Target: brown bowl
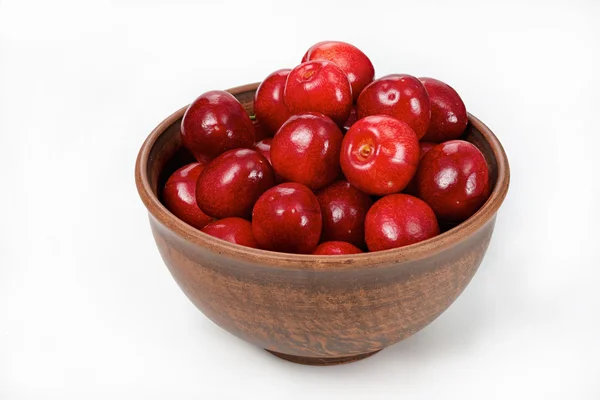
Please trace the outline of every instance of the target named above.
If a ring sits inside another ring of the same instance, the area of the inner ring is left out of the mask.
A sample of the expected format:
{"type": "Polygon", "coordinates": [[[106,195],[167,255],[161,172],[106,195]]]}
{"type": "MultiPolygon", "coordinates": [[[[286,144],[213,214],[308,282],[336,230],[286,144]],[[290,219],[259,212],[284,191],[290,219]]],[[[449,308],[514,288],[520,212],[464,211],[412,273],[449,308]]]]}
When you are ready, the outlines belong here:
{"type": "MultiPolygon", "coordinates": [[[[192,159],[182,146],[180,124],[186,106],[162,121],[147,138],[138,155],[135,172],[138,191],[149,212],[151,229],[162,258],[179,286],[196,307],[223,329],[280,357],[293,362],[315,365],[330,365],[360,360],[404,339],[424,328],[449,307],[469,283],[485,255],[494,227],[497,212],[505,197],[509,186],[509,167],[506,155],[496,136],[480,121],[472,115],[464,139],[473,143],[483,152],[490,167],[493,191],[485,205],[468,220],[434,238],[399,249],[345,256],[320,256],[287,254],[254,249],[231,244],[203,233],[175,217],[159,201],[159,191],[170,173],[192,159]]],[[[229,90],[252,115],[254,92],[259,84],[250,84],[229,90]]]]}

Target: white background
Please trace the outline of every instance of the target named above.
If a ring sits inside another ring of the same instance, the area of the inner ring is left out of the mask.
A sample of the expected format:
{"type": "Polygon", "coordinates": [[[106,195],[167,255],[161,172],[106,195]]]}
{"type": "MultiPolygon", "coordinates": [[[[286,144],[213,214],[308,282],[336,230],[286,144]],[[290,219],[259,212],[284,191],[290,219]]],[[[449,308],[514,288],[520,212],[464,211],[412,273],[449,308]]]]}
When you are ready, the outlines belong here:
{"type": "Polygon", "coordinates": [[[479,1],[438,2],[264,1],[242,2],[124,1],[87,2],[0,0],[0,399],[130,399],[245,398],[253,394],[266,399],[300,398],[323,399],[401,398],[406,399],[600,399],[600,300],[599,213],[600,5],[592,0],[484,5],[479,1]],[[448,311],[421,333],[360,363],[328,368],[305,367],[284,362],[222,331],[196,310],[177,287],[160,258],[150,233],[146,212],[136,192],[133,173],[136,154],[146,135],[165,117],[203,92],[261,80],[273,70],[297,65],[308,46],[323,39],[346,40],[369,54],[379,76],[395,72],[440,78],[459,90],[469,110],[492,128],[506,147],[512,170],[512,184],[487,255],[472,283],[448,311]]]}

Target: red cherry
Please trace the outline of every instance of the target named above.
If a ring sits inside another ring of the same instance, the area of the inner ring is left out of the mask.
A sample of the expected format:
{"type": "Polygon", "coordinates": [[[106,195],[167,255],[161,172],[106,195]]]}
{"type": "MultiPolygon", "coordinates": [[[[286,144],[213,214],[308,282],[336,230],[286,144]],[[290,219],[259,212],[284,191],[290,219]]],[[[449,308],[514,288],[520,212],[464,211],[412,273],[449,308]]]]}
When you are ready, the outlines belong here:
{"type": "Polygon", "coordinates": [[[306,113],[293,116],[285,122],[272,140],[271,157],[274,169],[284,180],[301,183],[314,190],[321,188],[334,181],[339,174],[340,170],[339,162],[341,145],[343,136],[339,128],[330,118],[318,113],[306,113]]]}
{"type": "Polygon", "coordinates": [[[316,249],[311,253],[314,255],[336,255],[355,254],[362,253],[362,250],[351,244],[346,242],[340,241],[330,241],[319,244],[316,249]]]}
{"type": "Polygon", "coordinates": [[[321,213],[318,201],[312,191],[302,184],[290,182],[278,185],[266,191],[258,200],[253,209],[252,221],[253,232],[255,237],[262,248],[269,250],[292,253],[301,253],[308,254],[315,248],[319,241],[322,225],[321,213]]]}
{"type": "Polygon", "coordinates": [[[360,191],[344,180],[339,180],[320,190],[317,194],[317,198],[319,202],[323,219],[323,225],[321,239],[323,241],[339,241],[348,242],[359,247],[364,247],[364,220],[367,213],[373,202],[370,196],[360,191]]]}
{"type": "Polygon", "coordinates": [[[405,123],[389,116],[369,116],[356,122],[346,134],[343,140],[340,161],[343,172],[349,182],[358,189],[366,193],[376,195],[384,195],[398,192],[405,188],[414,175],[419,161],[419,143],[413,130],[405,123]]]}
{"type": "Polygon", "coordinates": [[[343,126],[344,130],[344,132],[347,132],[351,127],[358,119],[357,114],[356,107],[353,106],[350,113],[348,118],[344,124],[343,126]]]}
{"type": "Polygon", "coordinates": [[[254,121],[253,119],[253,125],[255,129],[255,140],[258,142],[264,139],[270,138],[275,134],[270,131],[259,121],[255,119],[254,121]]]}
{"type": "MultiPolygon", "coordinates": [[[[260,141],[256,143],[254,147],[261,152],[261,153],[269,162],[272,166],[270,151],[271,153],[272,138],[268,138],[260,141]]],[[[280,183],[284,182],[284,179],[275,172],[274,173],[275,177],[275,181],[276,183],[280,183]]]]}
{"type": "Polygon", "coordinates": [[[417,181],[419,197],[429,204],[440,220],[452,222],[462,222],[476,212],[486,201],[490,193],[490,184],[488,166],[484,156],[478,148],[469,142],[458,140],[453,140],[439,144],[427,152],[421,162],[417,176],[417,181]]]}
{"type": "Polygon", "coordinates": [[[353,102],[351,85],[345,73],[334,63],[326,61],[307,61],[294,68],[290,73],[286,81],[284,92],[284,101],[290,111],[294,114],[309,112],[319,112],[331,118],[337,124],[341,126],[349,116],[353,102]]]}
{"type": "Polygon", "coordinates": [[[434,142],[442,142],[459,138],[463,133],[468,123],[468,117],[465,105],[459,95],[453,88],[441,81],[431,78],[419,78],[425,87],[428,93],[431,105],[431,117],[429,127],[422,139],[434,142]]]}
{"type": "Polygon", "coordinates": [[[261,153],[269,162],[271,165],[271,160],[270,153],[272,142],[272,138],[267,138],[255,143],[254,147],[261,152],[261,153]]]}
{"type": "Polygon", "coordinates": [[[420,143],[419,141],[420,151],[420,161],[428,151],[437,145],[437,143],[431,142],[421,141],[420,143]]]}
{"type": "Polygon", "coordinates": [[[196,190],[197,180],[205,165],[201,163],[191,163],[179,169],[172,174],[167,181],[162,192],[162,199],[165,206],[177,217],[197,229],[201,229],[206,225],[215,219],[203,213],[198,206],[196,200],[196,190]]]}
{"type": "MultiPolygon", "coordinates": [[[[417,184],[416,173],[415,175],[403,191],[404,193],[409,194],[416,196],[418,191],[417,184]]],[[[420,150],[420,155],[419,159],[420,161],[423,157],[429,150],[437,145],[437,143],[429,142],[424,142],[419,142],[420,150]]],[[[418,172],[418,166],[417,169],[418,172]]]]}
{"type": "Polygon", "coordinates": [[[210,235],[229,242],[231,243],[254,248],[259,248],[258,242],[256,240],[253,235],[251,223],[245,219],[234,217],[229,217],[211,223],[205,226],[202,231],[210,235]]]}
{"type": "Polygon", "coordinates": [[[419,139],[423,137],[427,131],[431,114],[429,96],[424,86],[416,77],[406,74],[391,74],[375,80],[362,91],[357,101],[358,119],[371,115],[388,115],[396,118],[408,124],[414,131],[419,139]]]}
{"type": "Polygon", "coordinates": [[[401,247],[423,241],[439,234],[439,226],[433,210],[423,201],[415,197],[404,194],[394,194],[383,197],[374,204],[367,214],[365,222],[365,238],[369,251],[378,251],[401,247]]]}
{"type": "Polygon", "coordinates": [[[255,133],[253,124],[243,107],[235,97],[228,92],[216,90],[207,92],[198,97],[187,109],[183,117],[181,125],[181,135],[184,146],[199,160],[212,159],[228,150],[243,147],[251,147],[255,141],[255,133]]]}
{"type": "Polygon", "coordinates": [[[333,62],[343,70],[347,75],[352,88],[353,98],[356,101],[361,91],[374,79],[374,68],[369,58],[360,50],[356,47],[348,43],[337,41],[323,41],[312,46],[303,57],[302,62],[314,60],[325,60],[333,62]]]}
{"type": "Polygon", "coordinates": [[[289,69],[280,69],[270,74],[259,86],[255,94],[254,107],[254,111],[257,119],[263,123],[269,131],[275,134],[280,127],[291,115],[291,114],[283,100],[283,94],[286,80],[291,70],[289,69]]]}
{"type": "Polygon", "coordinates": [[[229,150],[216,158],[208,164],[199,176],[196,193],[198,205],[203,212],[217,218],[236,217],[249,218],[255,201],[268,189],[274,185],[274,174],[271,166],[267,159],[256,150],[246,149],[229,150]]]}

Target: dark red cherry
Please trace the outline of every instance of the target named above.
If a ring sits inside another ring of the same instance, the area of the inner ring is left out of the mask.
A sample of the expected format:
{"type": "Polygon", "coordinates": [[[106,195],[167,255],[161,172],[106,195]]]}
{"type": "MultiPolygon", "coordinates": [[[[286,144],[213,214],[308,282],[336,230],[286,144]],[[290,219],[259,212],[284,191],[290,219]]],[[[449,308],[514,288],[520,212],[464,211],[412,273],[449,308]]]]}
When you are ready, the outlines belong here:
{"type": "Polygon", "coordinates": [[[353,106],[351,110],[350,114],[343,126],[344,132],[347,132],[351,127],[358,119],[357,114],[356,107],[353,106]]]}
{"type": "Polygon", "coordinates": [[[427,152],[421,161],[417,177],[418,193],[420,198],[429,204],[440,220],[451,222],[462,222],[471,216],[485,203],[490,193],[490,182],[488,166],[484,156],[478,148],[469,142],[458,140],[453,140],[439,144],[427,152]]]}
{"type": "Polygon", "coordinates": [[[340,173],[339,161],[340,157],[340,150],[343,136],[339,128],[330,118],[318,113],[305,113],[293,116],[285,122],[273,139],[271,147],[271,158],[273,166],[277,174],[287,181],[291,181],[303,184],[314,190],[321,188],[332,182],[340,173]]]}
{"type": "Polygon", "coordinates": [[[385,76],[374,81],[363,90],[357,101],[358,119],[373,115],[388,115],[396,118],[408,124],[414,131],[419,139],[423,137],[427,131],[431,115],[430,102],[427,91],[422,83],[416,77],[405,74],[394,74],[385,76]]]}
{"type": "Polygon", "coordinates": [[[205,226],[202,231],[210,235],[229,242],[231,243],[254,248],[259,248],[258,242],[256,240],[253,235],[251,223],[244,219],[236,217],[229,217],[211,223],[205,226]]]}
{"type": "Polygon", "coordinates": [[[259,150],[262,155],[271,163],[270,151],[272,142],[272,138],[267,138],[255,143],[254,147],[258,150],[259,150]]]}
{"type": "MultiPolygon", "coordinates": [[[[418,191],[417,187],[417,183],[416,174],[415,175],[403,191],[404,193],[416,196],[418,191]]],[[[437,143],[429,142],[424,142],[419,142],[420,152],[420,156],[419,160],[421,160],[426,153],[432,148],[437,145],[437,143]]],[[[418,167],[417,170],[418,172],[418,167]]]]}
{"type": "Polygon", "coordinates": [[[360,191],[344,180],[340,180],[333,183],[317,192],[317,198],[319,202],[323,219],[323,225],[321,237],[321,241],[339,241],[348,242],[358,247],[364,247],[364,220],[367,213],[373,202],[370,196],[360,191]]]}
{"type": "Polygon", "coordinates": [[[394,194],[383,197],[374,204],[367,214],[365,222],[365,238],[369,251],[378,251],[401,247],[423,241],[439,234],[439,226],[433,210],[423,201],[415,197],[404,194],[394,194]]]}
{"type": "MultiPolygon", "coordinates": [[[[270,151],[271,153],[272,138],[266,138],[256,143],[254,147],[261,152],[261,153],[269,162],[272,166],[270,151]]],[[[275,179],[276,183],[281,183],[285,180],[275,172],[275,179]]]]}
{"type": "Polygon", "coordinates": [[[208,164],[199,176],[196,194],[198,205],[202,211],[209,215],[219,219],[229,217],[250,218],[251,212],[255,202],[264,192],[275,184],[273,171],[269,162],[259,151],[250,149],[237,149],[228,151],[216,158],[208,164]]]}
{"type": "Polygon", "coordinates": [[[291,114],[283,99],[283,94],[286,80],[291,70],[289,69],[281,69],[272,73],[264,79],[257,89],[254,102],[254,111],[257,119],[272,133],[271,136],[273,136],[281,126],[291,115],[291,114]]]}
{"type": "Polygon", "coordinates": [[[275,132],[272,132],[267,129],[261,122],[255,119],[254,121],[253,119],[253,125],[255,129],[255,138],[256,142],[258,142],[268,138],[272,138],[275,132]]]}
{"type": "Polygon", "coordinates": [[[251,147],[255,142],[255,129],[250,118],[238,100],[228,92],[217,90],[207,92],[198,97],[187,109],[183,117],[181,128],[181,135],[184,146],[199,160],[206,161],[214,158],[227,150],[244,147],[251,147]]]}
{"type": "Polygon", "coordinates": [[[468,117],[465,105],[456,91],[444,82],[431,78],[419,78],[425,87],[428,93],[431,105],[431,117],[429,126],[427,132],[422,139],[427,141],[438,142],[438,143],[459,138],[463,133],[468,123],[468,117]]]}
{"type": "Polygon", "coordinates": [[[316,249],[311,253],[314,255],[336,255],[355,254],[362,253],[362,250],[351,244],[346,242],[340,241],[330,241],[319,244],[316,249]]]}
{"type": "Polygon", "coordinates": [[[162,192],[162,200],[165,206],[177,217],[197,229],[201,229],[206,225],[215,219],[203,213],[198,206],[196,200],[196,188],[198,177],[204,168],[204,164],[195,162],[182,167],[172,174],[167,181],[162,192]]]}
{"type": "Polygon", "coordinates": [[[347,120],[353,104],[352,91],[347,75],[336,65],[332,62],[318,60],[320,61],[307,61],[294,68],[290,73],[286,81],[284,92],[284,101],[293,115],[307,112],[318,112],[329,117],[340,126],[347,120]]]}
{"type": "Polygon", "coordinates": [[[266,191],[258,200],[253,208],[252,222],[253,232],[255,237],[262,248],[275,251],[293,253],[309,253],[318,245],[322,227],[321,213],[318,201],[312,191],[302,184],[289,182],[278,185],[266,191]]]}
{"type": "Polygon", "coordinates": [[[360,50],[356,47],[348,43],[337,41],[323,41],[312,46],[304,55],[302,62],[314,60],[325,60],[333,62],[343,70],[347,75],[352,88],[353,98],[355,101],[361,92],[373,79],[375,74],[373,65],[368,57],[360,50]]]}
{"type": "Polygon", "coordinates": [[[415,174],[419,159],[419,143],[414,132],[406,123],[388,116],[369,116],[356,122],[343,138],[340,160],[342,170],[347,179],[353,186],[366,193],[381,196],[403,190],[415,174]]]}

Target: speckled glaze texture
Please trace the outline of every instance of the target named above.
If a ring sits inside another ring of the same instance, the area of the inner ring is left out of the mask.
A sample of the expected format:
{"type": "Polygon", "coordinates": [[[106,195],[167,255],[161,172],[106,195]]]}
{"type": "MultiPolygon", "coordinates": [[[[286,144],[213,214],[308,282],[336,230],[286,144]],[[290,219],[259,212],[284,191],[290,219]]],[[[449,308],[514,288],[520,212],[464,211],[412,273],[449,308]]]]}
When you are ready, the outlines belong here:
{"type": "Polygon", "coordinates": [[[319,204],[313,192],[305,186],[298,183],[289,182],[275,186],[264,193],[255,204],[252,215],[252,224],[254,235],[260,245],[264,249],[290,253],[310,253],[318,244],[322,226],[322,219],[319,204]]]}
{"type": "Polygon", "coordinates": [[[299,65],[292,70],[288,76],[284,90],[284,101],[293,115],[308,112],[319,112],[329,117],[341,127],[349,116],[353,102],[351,86],[345,73],[336,65],[327,61],[309,61],[299,65]]]}
{"type": "MultiPolygon", "coordinates": [[[[223,329],[286,360],[311,365],[333,365],[363,359],[423,329],[449,307],[471,280],[483,258],[491,238],[497,213],[507,193],[509,184],[509,168],[506,156],[499,141],[481,121],[471,115],[464,138],[481,149],[489,165],[493,190],[489,199],[476,214],[463,223],[434,238],[398,249],[345,256],[326,256],[283,254],[233,245],[198,231],[175,217],[160,203],[157,194],[169,175],[190,158],[182,148],[179,124],[186,108],[182,108],[159,124],[141,147],[135,169],[136,184],[141,198],[148,210],[152,232],[161,256],[177,284],[198,309],[223,329]]],[[[251,114],[256,83],[231,90],[251,114]]]]}
{"type": "Polygon", "coordinates": [[[318,245],[312,253],[314,255],[340,255],[357,254],[362,253],[362,250],[355,246],[349,243],[341,241],[331,241],[327,242],[324,242],[318,245]]]}
{"type": "Polygon", "coordinates": [[[343,138],[340,160],[341,168],[346,178],[353,186],[366,193],[379,196],[398,192],[404,189],[415,174],[419,161],[419,143],[413,130],[405,123],[389,116],[370,116],[357,121],[343,138]]]}
{"type": "Polygon", "coordinates": [[[259,248],[259,244],[254,237],[252,230],[252,226],[250,222],[244,219],[236,217],[229,217],[211,223],[205,226],[202,230],[203,232],[215,237],[231,243],[254,248],[259,248]]]}
{"type": "Polygon", "coordinates": [[[236,98],[226,91],[215,90],[204,93],[193,102],[186,111],[181,124],[181,134],[184,146],[200,161],[206,161],[214,158],[227,150],[244,147],[251,147],[255,142],[255,128],[249,116],[236,98]]]}
{"type": "Polygon", "coordinates": [[[196,191],[197,179],[204,168],[204,164],[196,162],[184,166],[179,169],[170,176],[165,185],[162,192],[162,200],[166,207],[176,216],[197,229],[201,229],[206,225],[215,220],[201,211],[197,204],[196,197],[196,191]]]}
{"type": "Polygon", "coordinates": [[[266,127],[271,134],[272,137],[281,126],[291,115],[290,111],[284,102],[283,94],[286,81],[291,69],[280,69],[267,76],[261,83],[256,91],[254,105],[254,110],[257,120],[266,127]]]}
{"type": "Polygon", "coordinates": [[[429,96],[431,107],[431,117],[429,126],[427,132],[421,140],[436,142],[438,143],[459,138],[465,130],[468,122],[468,118],[466,108],[458,93],[451,87],[445,83],[432,78],[419,78],[425,87],[429,96]]]}
{"type": "Polygon", "coordinates": [[[365,238],[368,248],[371,252],[397,248],[420,242],[438,235],[440,231],[436,217],[432,209],[423,201],[415,197],[404,194],[393,194],[384,197],[377,201],[368,211],[365,222],[365,238]]]}
{"type": "Polygon", "coordinates": [[[460,222],[465,220],[477,211],[488,198],[490,191],[490,184],[488,167],[485,157],[477,147],[470,143],[460,140],[455,140],[439,144],[427,152],[421,161],[417,176],[418,196],[430,205],[440,220],[451,222],[460,222]]]}
{"type": "Polygon", "coordinates": [[[285,180],[301,183],[313,190],[319,189],[334,181],[340,172],[339,160],[343,135],[339,128],[330,118],[318,113],[305,113],[292,116],[280,129],[273,139],[271,146],[271,160],[276,173],[285,180]]]}
{"type": "Polygon", "coordinates": [[[347,75],[352,88],[353,98],[356,101],[360,93],[373,79],[375,74],[373,65],[368,57],[358,48],[348,43],[337,41],[323,41],[312,46],[305,54],[302,59],[302,62],[317,60],[325,60],[333,62],[341,68],[347,75]]]}
{"type": "Polygon", "coordinates": [[[275,185],[274,173],[269,161],[256,149],[237,149],[227,151],[216,158],[205,167],[198,179],[196,191],[196,196],[199,207],[204,213],[219,219],[229,217],[239,217],[249,219],[255,202],[265,191],[275,185]]]}
{"type": "Polygon", "coordinates": [[[344,180],[339,180],[324,188],[317,192],[317,198],[320,204],[323,222],[321,241],[337,241],[348,242],[360,248],[364,248],[364,220],[367,212],[372,204],[372,200],[370,196],[358,190],[348,182],[344,180]]]}
{"type": "Polygon", "coordinates": [[[405,74],[391,74],[375,80],[364,89],[357,101],[358,119],[371,115],[388,115],[396,118],[408,124],[415,132],[419,139],[423,137],[427,131],[429,125],[431,113],[429,97],[424,86],[416,77],[405,74]]]}

